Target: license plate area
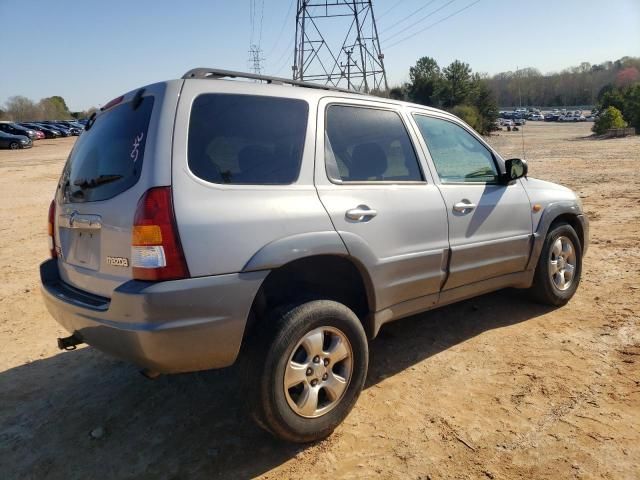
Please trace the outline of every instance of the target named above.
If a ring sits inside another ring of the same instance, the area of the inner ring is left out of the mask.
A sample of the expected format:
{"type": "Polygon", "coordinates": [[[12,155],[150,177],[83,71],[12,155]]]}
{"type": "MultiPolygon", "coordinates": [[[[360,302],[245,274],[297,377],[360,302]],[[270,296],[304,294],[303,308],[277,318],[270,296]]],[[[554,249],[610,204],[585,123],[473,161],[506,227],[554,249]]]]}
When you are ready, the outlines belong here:
{"type": "Polygon", "coordinates": [[[60,252],[64,262],[76,266],[92,270],[98,270],[100,266],[100,246],[101,220],[99,216],[95,215],[79,215],[75,212],[70,215],[61,215],[59,218],[59,227],[58,231],[61,250],[60,252]]]}
{"type": "Polygon", "coordinates": [[[60,231],[62,255],[65,262],[77,266],[94,270],[98,270],[99,266],[100,238],[100,232],[61,228],[60,231]]]}

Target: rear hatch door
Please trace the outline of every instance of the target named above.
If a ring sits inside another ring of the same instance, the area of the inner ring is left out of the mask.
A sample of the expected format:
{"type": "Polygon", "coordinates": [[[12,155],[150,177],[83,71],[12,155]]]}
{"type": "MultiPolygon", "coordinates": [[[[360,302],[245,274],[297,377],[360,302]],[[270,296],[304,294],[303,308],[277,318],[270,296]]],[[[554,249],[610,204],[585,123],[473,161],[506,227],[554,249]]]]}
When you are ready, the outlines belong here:
{"type": "Polygon", "coordinates": [[[133,277],[130,262],[132,225],[138,200],[147,189],[154,186],[170,184],[170,149],[172,125],[162,124],[164,101],[176,104],[178,88],[174,88],[173,99],[167,99],[168,84],[157,84],[130,93],[113,101],[117,103],[97,115],[78,139],[67,161],[56,192],[55,239],[60,275],[65,282],[82,290],[109,298],[114,289],[133,277]]]}

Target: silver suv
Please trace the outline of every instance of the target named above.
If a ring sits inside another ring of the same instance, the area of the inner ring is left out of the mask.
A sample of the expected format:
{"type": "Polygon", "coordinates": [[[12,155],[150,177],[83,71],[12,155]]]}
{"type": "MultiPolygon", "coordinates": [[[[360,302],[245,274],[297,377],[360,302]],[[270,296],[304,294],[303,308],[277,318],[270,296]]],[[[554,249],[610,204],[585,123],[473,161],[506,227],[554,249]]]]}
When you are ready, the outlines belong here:
{"type": "Polygon", "coordinates": [[[210,69],[195,69],[178,79],[146,86],[111,101],[92,117],[75,145],[64,168],[48,215],[51,258],[41,265],[42,292],[50,314],[72,334],[57,341],[64,350],[83,342],[144,367],[148,376],[226,367],[242,358],[252,379],[247,395],[253,415],[264,428],[288,441],[307,442],[328,436],[345,418],[361,393],[367,372],[368,343],[385,323],[505,287],[528,288],[539,301],[562,306],[576,293],[588,240],[588,223],[578,197],[565,187],[527,177],[527,164],[519,159],[505,160],[467,125],[449,113],[427,107],[292,81],[210,69]]]}

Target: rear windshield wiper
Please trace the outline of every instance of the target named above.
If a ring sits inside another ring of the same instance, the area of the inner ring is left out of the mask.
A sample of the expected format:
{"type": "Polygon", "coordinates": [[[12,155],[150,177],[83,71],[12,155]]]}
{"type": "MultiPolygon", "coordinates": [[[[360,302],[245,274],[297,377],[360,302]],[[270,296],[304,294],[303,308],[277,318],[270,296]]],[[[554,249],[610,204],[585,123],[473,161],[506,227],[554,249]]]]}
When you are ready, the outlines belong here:
{"type": "Polygon", "coordinates": [[[104,175],[100,175],[97,177],[89,179],[84,178],[76,179],[73,183],[74,185],[79,187],[82,189],[88,189],[97,187],[123,178],[123,175],[115,174],[106,174],[104,175]]]}

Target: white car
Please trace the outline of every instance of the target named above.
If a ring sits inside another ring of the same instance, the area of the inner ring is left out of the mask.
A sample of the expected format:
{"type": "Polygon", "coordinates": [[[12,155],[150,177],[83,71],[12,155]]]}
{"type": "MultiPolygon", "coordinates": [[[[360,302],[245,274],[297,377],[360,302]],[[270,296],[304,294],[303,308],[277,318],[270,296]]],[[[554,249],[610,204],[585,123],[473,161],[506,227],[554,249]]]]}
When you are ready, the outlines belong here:
{"type": "Polygon", "coordinates": [[[542,121],[544,120],[544,116],[542,114],[538,113],[535,113],[531,115],[529,119],[532,121],[542,121]]]}

